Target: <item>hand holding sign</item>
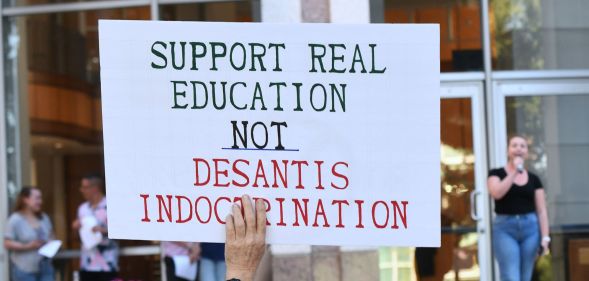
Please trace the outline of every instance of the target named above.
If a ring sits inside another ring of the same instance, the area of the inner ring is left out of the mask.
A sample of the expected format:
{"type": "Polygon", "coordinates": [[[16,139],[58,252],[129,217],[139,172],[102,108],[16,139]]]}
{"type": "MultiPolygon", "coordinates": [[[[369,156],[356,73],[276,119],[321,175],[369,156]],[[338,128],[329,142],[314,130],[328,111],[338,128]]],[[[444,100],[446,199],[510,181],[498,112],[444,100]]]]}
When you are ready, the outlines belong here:
{"type": "Polygon", "coordinates": [[[266,219],[266,212],[263,200],[256,200],[255,207],[255,213],[249,196],[243,195],[241,199],[244,212],[245,220],[238,205],[234,204],[232,208],[232,214],[228,215],[226,222],[226,242],[225,253],[227,269],[226,279],[235,278],[244,281],[248,281],[252,280],[258,265],[265,251],[266,219]]]}

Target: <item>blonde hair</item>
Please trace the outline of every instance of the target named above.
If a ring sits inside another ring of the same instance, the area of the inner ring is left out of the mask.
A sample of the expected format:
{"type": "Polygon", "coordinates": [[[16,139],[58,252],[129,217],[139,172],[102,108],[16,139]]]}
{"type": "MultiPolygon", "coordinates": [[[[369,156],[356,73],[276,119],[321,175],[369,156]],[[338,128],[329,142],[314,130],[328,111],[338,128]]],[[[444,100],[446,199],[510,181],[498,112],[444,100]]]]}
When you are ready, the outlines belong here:
{"type": "Polygon", "coordinates": [[[519,138],[524,139],[527,145],[529,141],[528,139],[525,135],[516,133],[512,134],[510,134],[508,138],[507,144],[509,145],[514,138],[519,138]]]}

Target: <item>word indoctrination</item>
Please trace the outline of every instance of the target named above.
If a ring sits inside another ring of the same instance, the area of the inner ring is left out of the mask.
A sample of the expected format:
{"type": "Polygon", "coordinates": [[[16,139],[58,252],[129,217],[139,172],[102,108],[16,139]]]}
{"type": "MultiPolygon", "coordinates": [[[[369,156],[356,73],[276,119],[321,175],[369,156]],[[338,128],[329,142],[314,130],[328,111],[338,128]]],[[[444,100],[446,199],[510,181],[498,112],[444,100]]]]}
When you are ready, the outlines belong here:
{"type": "Polygon", "coordinates": [[[264,202],[267,210],[268,239],[271,243],[343,245],[398,245],[439,246],[439,58],[437,25],[405,26],[381,25],[294,25],[117,21],[99,21],[105,161],[110,236],[114,238],[185,241],[222,242],[225,220],[233,204],[240,204],[242,193],[264,202]]]}

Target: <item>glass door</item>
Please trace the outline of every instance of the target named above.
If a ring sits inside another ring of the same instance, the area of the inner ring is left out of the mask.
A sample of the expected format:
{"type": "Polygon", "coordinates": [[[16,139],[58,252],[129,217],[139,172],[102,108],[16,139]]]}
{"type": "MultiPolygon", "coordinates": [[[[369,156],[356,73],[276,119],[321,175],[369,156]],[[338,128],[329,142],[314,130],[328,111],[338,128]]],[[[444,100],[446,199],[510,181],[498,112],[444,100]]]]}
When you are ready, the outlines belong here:
{"type": "MultiPolygon", "coordinates": [[[[81,177],[89,173],[104,174],[99,60],[98,19],[148,20],[154,18],[172,20],[245,22],[253,20],[252,1],[222,1],[218,3],[203,1],[158,1],[130,4],[125,1],[107,1],[101,4],[89,1],[17,1],[22,3],[31,2],[21,7],[0,7],[0,11],[14,10],[12,14],[4,13],[2,19],[4,42],[3,62],[4,66],[3,85],[5,90],[0,102],[0,115],[3,122],[0,126],[0,202],[0,233],[4,233],[4,222],[22,185],[37,186],[43,193],[43,210],[52,220],[56,238],[63,241],[62,249],[53,260],[56,270],[56,280],[74,280],[79,269],[80,243],[79,235],[70,226],[77,217],[77,208],[84,200],[79,188],[81,177]],[[41,5],[41,2],[73,2],[41,5]],[[158,3],[162,3],[161,9],[154,9],[158,3]]],[[[137,241],[125,240],[120,242],[119,277],[125,280],[163,280],[159,241],[137,241]]],[[[7,252],[0,245],[0,280],[7,280],[9,268],[7,252]]]]}
{"type": "Polygon", "coordinates": [[[380,260],[381,280],[391,281],[402,280],[490,280],[490,258],[488,231],[488,204],[486,186],[486,159],[485,154],[482,97],[482,82],[450,82],[442,83],[441,98],[441,183],[441,212],[442,232],[440,248],[380,248],[380,260]]]}
{"type": "Polygon", "coordinates": [[[551,236],[551,272],[542,267],[538,269],[552,276],[552,280],[585,280],[589,270],[587,259],[589,247],[589,172],[589,79],[587,76],[574,79],[560,78],[526,79],[503,79],[494,83],[495,95],[493,112],[496,116],[495,133],[495,157],[494,166],[502,166],[507,160],[505,154],[508,136],[514,134],[524,135],[529,140],[530,154],[527,168],[539,175],[545,189],[551,236]]]}

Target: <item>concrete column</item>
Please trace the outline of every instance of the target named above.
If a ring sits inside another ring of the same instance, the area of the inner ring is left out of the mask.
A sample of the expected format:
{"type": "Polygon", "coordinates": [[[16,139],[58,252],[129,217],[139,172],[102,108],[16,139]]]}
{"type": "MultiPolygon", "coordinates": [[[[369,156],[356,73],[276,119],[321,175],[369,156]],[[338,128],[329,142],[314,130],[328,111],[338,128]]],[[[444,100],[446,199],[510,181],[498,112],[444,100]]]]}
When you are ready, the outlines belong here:
{"type": "Polygon", "coordinates": [[[298,23],[302,22],[301,5],[301,0],[261,0],[261,22],[282,23],[298,23]]]}
{"type": "MultiPolygon", "coordinates": [[[[326,246],[295,246],[273,245],[271,249],[272,253],[272,281],[299,280],[328,281],[353,280],[361,280],[370,281],[379,279],[378,262],[378,252],[373,249],[358,251],[352,251],[341,252],[340,247],[326,246]]],[[[260,0],[262,22],[288,23],[370,23],[370,0],[260,0]]]]}
{"type": "MultiPolygon", "coordinates": [[[[272,275],[272,281],[309,280],[313,280],[313,276],[311,260],[311,247],[298,245],[272,245],[270,249],[271,253],[272,275]]],[[[261,22],[280,23],[299,23],[304,22],[302,10],[303,6],[308,10],[311,3],[305,0],[283,0],[279,1],[273,0],[260,0],[261,18],[261,22]]],[[[310,15],[306,13],[305,18],[308,22],[310,15]]]]}
{"type": "Polygon", "coordinates": [[[373,23],[384,23],[385,5],[384,0],[370,0],[369,8],[370,10],[370,22],[373,23]]]}
{"type": "Polygon", "coordinates": [[[341,266],[340,247],[334,246],[313,246],[312,249],[311,259],[313,279],[315,281],[340,281],[342,273],[341,266]]]}
{"type": "Polygon", "coordinates": [[[301,0],[301,5],[302,21],[309,23],[330,23],[330,0],[301,0]]]}
{"type": "Polygon", "coordinates": [[[341,258],[341,271],[342,281],[353,281],[357,280],[378,281],[380,277],[379,264],[379,257],[377,249],[360,249],[350,250],[342,249],[340,254],[341,258]]]}
{"type": "MultiPolygon", "coordinates": [[[[543,182],[544,187],[546,188],[547,210],[549,217],[549,222],[559,222],[566,225],[568,219],[566,215],[566,206],[559,206],[559,202],[567,202],[567,196],[562,179],[561,172],[561,155],[559,145],[561,141],[562,132],[560,132],[559,124],[560,110],[557,96],[545,96],[541,98],[542,120],[544,124],[544,132],[539,131],[532,137],[537,137],[544,140],[545,153],[547,160],[546,178],[547,182],[543,182]]],[[[565,268],[564,258],[567,254],[564,250],[566,246],[563,243],[562,236],[553,236],[553,240],[551,243],[551,252],[554,272],[554,276],[559,276],[564,279],[566,274],[563,270],[565,268]]],[[[533,143],[531,147],[539,145],[537,143],[533,143]]],[[[581,195],[574,192],[575,196],[581,195]]]]}
{"type": "Polygon", "coordinates": [[[370,23],[370,0],[330,0],[330,6],[329,4],[331,18],[330,22],[335,23],[370,23]]]}
{"type": "MultiPolygon", "coordinates": [[[[586,51],[586,47],[589,42],[589,37],[587,31],[589,28],[589,18],[584,15],[589,7],[589,2],[585,0],[568,0],[564,1],[550,0],[541,0],[539,9],[541,25],[540,34],[536,37],[541,46],[538,56],[543,60],[543,65],[544,69],[573,69],[586,68],[589,64],[589,58],[585,55],[586,51]]],[[[524,53],[528,51],[524,49],[520,52],[524,53]]],[[[530,5],[526,9],[531,9],[530,5]]]]}
{"type": "Polygon", "coordinates": [[[371,14],[370,7],[370,0],[282,0],[278,1],[274,0],[261,0],[261,18],[262,22],[269,22],[292,23],[302,22],[319,23],[370,23],[370,18],[371,14]]]}
{"type": "Polygon", "coordinates": [[[286,245],[271,245],[272,261],[272,281],[279,281],[302,280],[313,280],[311,258],[311,246],[295,245],[290,246],[286,245]]]}

